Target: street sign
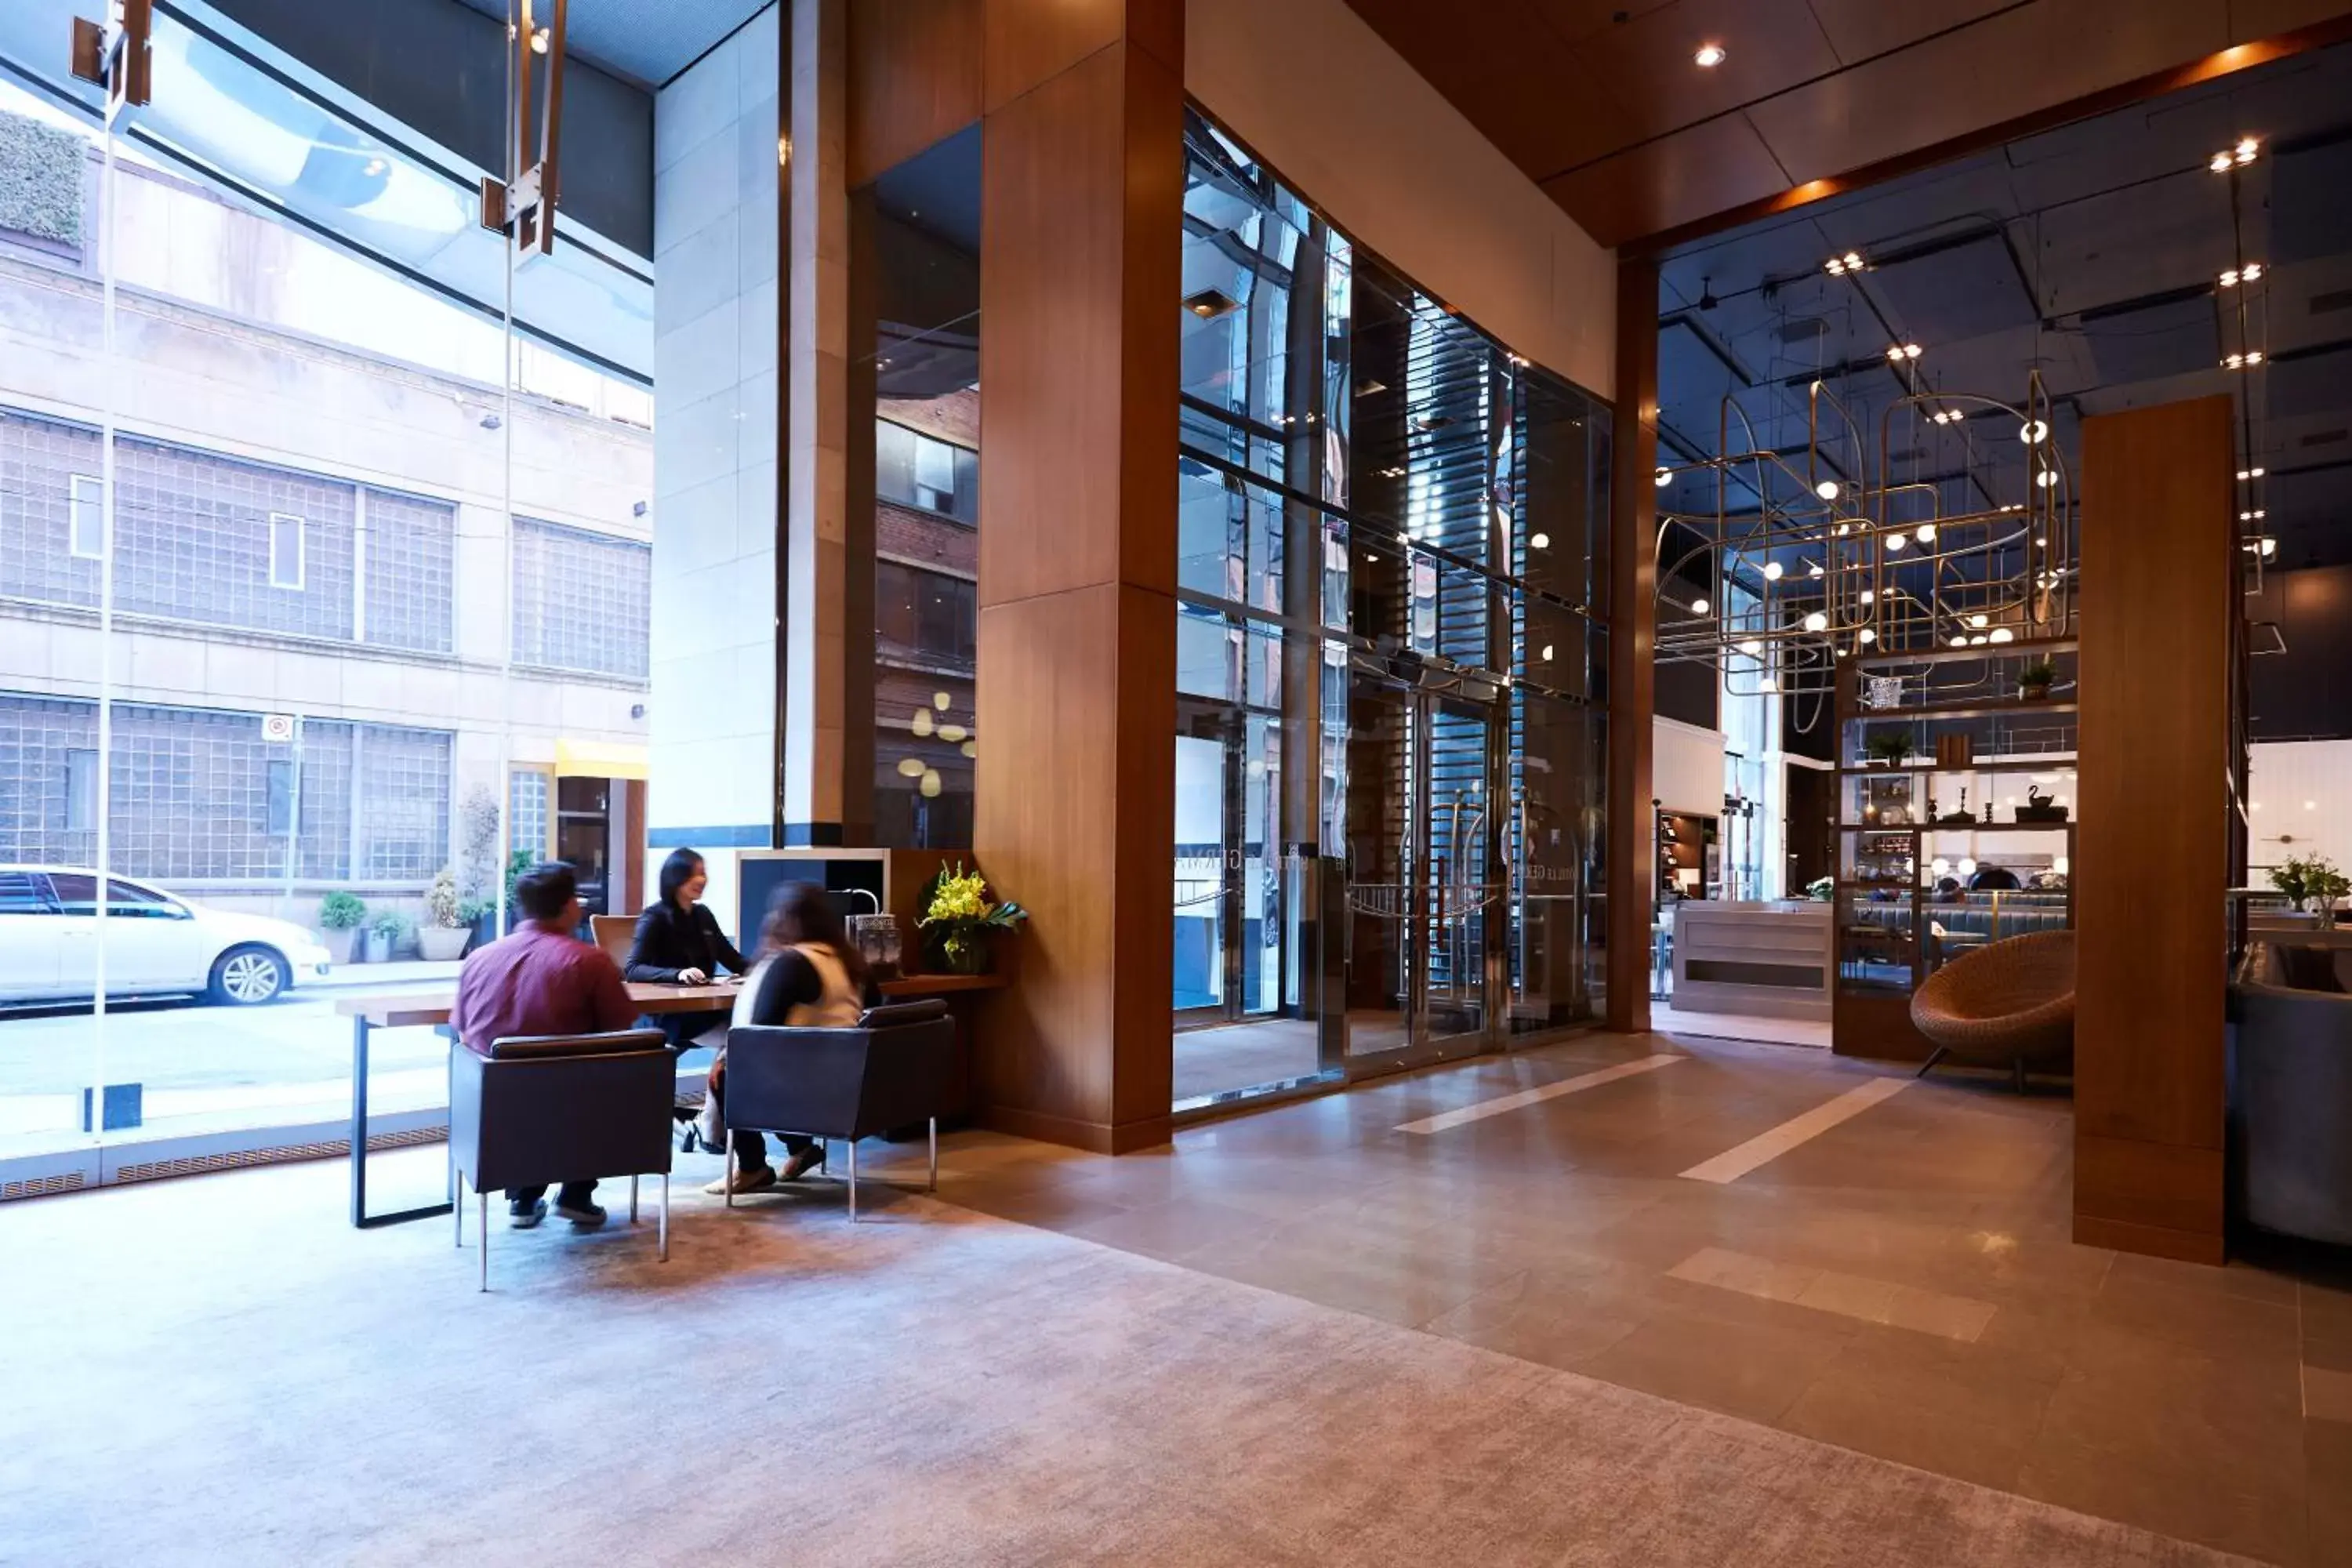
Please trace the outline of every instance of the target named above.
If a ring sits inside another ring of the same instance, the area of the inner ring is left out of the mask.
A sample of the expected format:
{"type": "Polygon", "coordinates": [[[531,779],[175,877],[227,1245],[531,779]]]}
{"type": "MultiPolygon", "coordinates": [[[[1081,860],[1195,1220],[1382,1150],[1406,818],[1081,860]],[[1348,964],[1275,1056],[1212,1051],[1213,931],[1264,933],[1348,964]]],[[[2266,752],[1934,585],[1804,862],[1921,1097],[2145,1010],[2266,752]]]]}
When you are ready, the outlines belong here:
{"type": "Polygon", "coordinates": [[[268,743],[289,743],[293,741],[297,721],[295,715],[272,713],[263,716],[263,739],[268,743]]]}

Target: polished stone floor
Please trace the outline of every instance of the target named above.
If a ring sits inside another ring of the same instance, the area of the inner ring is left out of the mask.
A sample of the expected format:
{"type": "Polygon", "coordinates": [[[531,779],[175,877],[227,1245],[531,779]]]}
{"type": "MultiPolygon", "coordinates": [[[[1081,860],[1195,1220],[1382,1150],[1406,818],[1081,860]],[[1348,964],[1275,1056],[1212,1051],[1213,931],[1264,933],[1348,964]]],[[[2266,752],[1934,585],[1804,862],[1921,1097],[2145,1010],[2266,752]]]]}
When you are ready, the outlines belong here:
{"type": "Polygon", "coordinates": [[[1698,1038],[1593,1035],[1191,1127],[1165,1152],[1108,1160],[978,1133],[956,1138],[940,1194],[952,1203],[1784,1429],[1865,1453],[2282,1564],[2352,1563],[2352,1274],[2337,1259],[2208,1268],[2119,1255],[2069,1239],[2070,1102],[1958,1072],[1928,1079],[1800,1047],[1698,1038]]]}
{"type": "Polygon", "coordinates": [[[1312,1021],[1276,1018],[1179,1031],[1173,1037],[1173,1102],[1180,1106],[1227,1092],[1286,1082],[1315,1075],[1319,1069],[1319,1043],[1317,1026],[1312,1021]]]}

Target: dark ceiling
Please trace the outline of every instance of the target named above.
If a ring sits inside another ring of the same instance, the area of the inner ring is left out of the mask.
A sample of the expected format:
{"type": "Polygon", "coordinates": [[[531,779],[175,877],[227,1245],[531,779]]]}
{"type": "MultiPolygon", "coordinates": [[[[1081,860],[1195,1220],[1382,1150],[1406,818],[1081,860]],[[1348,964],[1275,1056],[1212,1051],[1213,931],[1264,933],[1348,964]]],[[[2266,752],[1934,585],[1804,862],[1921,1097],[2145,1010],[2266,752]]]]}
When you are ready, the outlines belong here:
{"type": "MultiPolygon", "coordinates": [[[[1802,454],[1808,387],[1816,375],[1853,410],[1873,448],[1899,383],[2021,402],[2029,371],[2038,368],[2055,400],[2058,448],[2073,468],[2081,416],[2218,393],[2239,400],[2244,466],[2265,473],[2243,485],[2243,510],[2261,510],[2282,566],[2352,561],[2352,44],[2289,58],[1686,247],[1664,259],[1661,295],[1662,464],[1714,455],[1727,393],[1754,423],[1759,445],[1802,454]],[[2209,172],[2208,158],[2248,134],[2262,143],[2253,163],[2226,175],[2209,172]],[[1868,264],[1857,277],[1830,277],[1824,260],[1853,250],[1868,264]],[[2219,275],[2251,261],[2265,268],[2258,283],[2223,289],[2219,275]],[[1923,348],[1900,374],[1885,358],[1891,342],[1923,348]],[[2223,356],[2253,350],[2265,355],[2259,368],[2226,370],[2223,356]]],[[[1938,428],[1906,410],[1887,428],[1895,478],[1945,479],[1947,510],[2022,500],[2026,457],[2014,417],[1984,416],[1938,428]]],[[[1716,506],[1711,475],[1700,472],[1660,491],[1662,510],[1707,514],[1716,506]]],[[[1733,509],[1754,508],[1754,494],[1734,492],[1733,509]]]]}
{"type": "Polygon", "coordinates": [[[2064,105],[2253,42],[2337,20],[2352,10],[2343,0],[1460,0],[1435,9],[1424,0],[1349,0],[1351,6],[1600,243],[1615,247],[2064,105]],[[1712,70],[1696,68],[1693,55],[1705,42],[1721,43],[1728,56],[1712,70]]]}

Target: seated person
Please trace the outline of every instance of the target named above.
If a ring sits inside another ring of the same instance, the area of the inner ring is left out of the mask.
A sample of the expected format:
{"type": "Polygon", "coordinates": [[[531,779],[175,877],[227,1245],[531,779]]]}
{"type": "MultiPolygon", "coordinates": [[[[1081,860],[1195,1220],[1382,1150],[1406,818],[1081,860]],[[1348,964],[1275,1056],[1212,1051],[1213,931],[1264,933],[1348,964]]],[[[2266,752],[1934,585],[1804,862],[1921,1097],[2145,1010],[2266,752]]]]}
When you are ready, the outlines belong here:
{"type": "MultiPolygon", "coordinates": [[[[751,967],[721,932],[713,912],[698,901],[709,880],[703,857],[683,847],[667,857],[658,878],[660,899],[640,913],[624,970],[626,981],[703,985],[714,980],[720,966],[740,976],[751,967]]],[[[659,1027],[671,1049],[682,1052],[698,1040],[723,1052],[727,1021],[724,1014],[704,1013],[652,1015],[642,1021],[643,1026],[659,1027]]],[[[697,1136],[707,1148],[719,1149],[720,1131],[709,1102],[696,1123],[697,1136]]]]}
{"type": "MultiPolygon", "coordinates": [[[[822,889],[809,884],[788,884],[777,889],[762,928],[759,960],[736,1002],[730,1026],[765,1026],[845,1027],[856,1025],[865,1009],[883,1000],[862,957],[849,942],[842,919],[822,889]]],[[[739,1130],[731,1135],[737,1161],[733,1191],[743,1194],[776,1184],[780,1174],[767,1164],[764,1140],[757,1131],[739,1130]]],[[[780,1179],[796,1180],[819,1162],[820,1151],[814,1139],[787,1132],[782,1139],[789,1158],[780,1179]]],[[[712,1068],[708,1104],[723,1110],[724,1060],[712,1068]]],[[[730,1190],[724,1174],[705,1190],[722,1196],[730,1190]]]]}
{"type": "MultiPolygon", "coordinates": [[[[637,1013],[614,962],[600,949],[573,937],[583,916],[573,872],[568,865],[550,863],[535,867],[517,879],[514,899],[524,921],[509,935],[478,950],[464,961],[451,1017],[451,1028],[463,1046],[487,1057],[494,1041],[514,1037],[581,1035],[629,1029],[637,1013]]],[[[602,1224],[606,1212],[592,1199],[595,1181],[565,1182],[558,1194],[556,1213],[583,1228],[602,1224]]],[[[507,1190],[510,1225],[525,1229],[538,1225],[547,1213],[543,1184],[507,1190]]]]}

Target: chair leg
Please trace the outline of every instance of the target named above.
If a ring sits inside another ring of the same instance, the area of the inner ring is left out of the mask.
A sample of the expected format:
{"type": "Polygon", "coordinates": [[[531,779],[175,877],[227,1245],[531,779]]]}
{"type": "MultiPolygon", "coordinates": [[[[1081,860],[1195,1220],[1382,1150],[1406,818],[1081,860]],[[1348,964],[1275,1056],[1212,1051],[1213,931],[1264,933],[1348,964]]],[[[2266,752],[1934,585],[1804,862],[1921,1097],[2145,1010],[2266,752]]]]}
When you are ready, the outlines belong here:
{"type": "Polygon", "coordinates": [[[736,1158],[731,1136],[727,1139],[724,1161],[723,1173],[725,1183],[725,1206],[731,1208],[735,1205],[734,1178],[736,1172],[736,1158]]]}
{"type": "Polygon", "coordinates": [[[479,1271],[478,1292],[487,1293],[488,1214],[487,1192],[478,1192],[479,1229],[478,1244],[479,1258],[479,1271]]]}
{"type": "Polygon", "coordinates": [[[463,1247],[463,1213],[465,1194],[463,1188],[464,1177],[457,1171],[453,1161],[451,1168],[452,1211],[455,1223],[455,1236],[453,1245],[460,1250],[463,1247]]]}
{"type": "Polygon", "coordinates": [[[1931,1068],[1938,1063],[1947,1053],[1945,1047],[1937,1047],[1931,1053],[1930,1057],[1924,1062],[1916,1077],[1924,1078],[1931,1068]]]}
{"type": "Polygon", "coordinates": [[[667,1262],[668,1258],[667,1237],[667,1225],[669,1211],[669,1173],[664,1172],[661,1175],[661,1186],[659,1203],[657,1254],[660,1261],[667,1262]]]}
{"type": "Polygon", "coordinates": [[[638,1222],[639,1215],[639,1176],[632,1173],[630,1191],[629,1221],[633,1226],[638,1222]]]}
{"type": "Polygon", "coordinates": [[[857,1186],[857,1159],[856,1142],[852,1138],[847,1145],[848,1178],[848,1217],[851,1224],[856,1223],[857,1186]]]}
{"type": "Polygon", "coordinates": [[[935,1194],[937,1189],[938,1165],[938,1142],[936,1116],[928,1118],[929,1152],[929,1183],[927,1190],[935,1194]]]}

